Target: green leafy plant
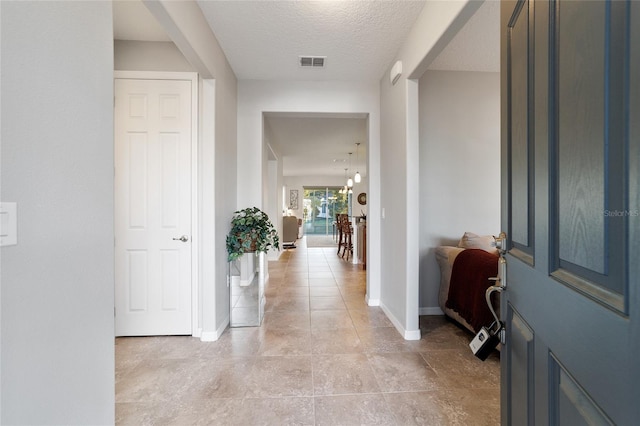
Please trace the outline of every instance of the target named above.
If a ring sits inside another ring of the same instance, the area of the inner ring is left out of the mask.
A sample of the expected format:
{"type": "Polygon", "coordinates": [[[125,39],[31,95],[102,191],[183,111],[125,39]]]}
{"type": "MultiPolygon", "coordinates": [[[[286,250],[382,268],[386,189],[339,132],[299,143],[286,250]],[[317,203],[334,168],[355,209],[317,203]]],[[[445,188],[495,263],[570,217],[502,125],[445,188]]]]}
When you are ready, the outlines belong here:
{"type": "Polygon", "coordinates": [[[266,252],[272,247],[279,249],[279,238],[277,232],[274,227],[267,214],[256,207],[242,209],[235,212],[231,222],[232,227],[226,239],[226,243],[229,261],[233,261],[241,256],[245,253],[257,251],[260,252],[266,252]]]}

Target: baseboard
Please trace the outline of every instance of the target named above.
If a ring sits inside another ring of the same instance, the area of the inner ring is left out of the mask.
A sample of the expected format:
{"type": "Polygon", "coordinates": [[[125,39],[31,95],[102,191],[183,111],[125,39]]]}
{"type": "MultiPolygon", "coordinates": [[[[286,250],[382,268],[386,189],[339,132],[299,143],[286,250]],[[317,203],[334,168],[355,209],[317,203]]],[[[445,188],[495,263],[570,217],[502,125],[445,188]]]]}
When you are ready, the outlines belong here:
{"type": "Polygon", "coordinates": [[[418,329],[419,330],[405,331],[404,336],[403,336],[405,340],[413,340],[413,341],[422,339],[421,338],[421,331],[418,329]]]}
{"type": "Polygon", "coordinates": [[[421,336],[420,330],[406,330],[401,323],[382,302],[379,305],[385,314],[405,340],[420,340],[421,336]]]}
{"type": "Polygon", "coordinates": [[[423,308],[419,308],[419,315],[437,315],[441,316],[445,314],[444,313],[439,307],[421,307],[423,308]]]}
{"type": "Polygon", "coordinates": [[[202,334],[202,328],[196,328],[192,335],[192,336],[196,338],[200,338],[202,334]]]}
{"type": "Polygon", "coordinates": [[[368,306],[380,306],[380,300],[378,299],[370,299],[367,294],[367,296],[365,298],[365,302],[366,302],[368,306]]]}
{"type": "Polygon", "coordinates": [[[209,332],[201,331],[200,340],[204,342],[208,342],[217,341],[222,335],[226,329],[229,324],[229,317],[227,317],[221,324],[215,332],[209,332]]]}

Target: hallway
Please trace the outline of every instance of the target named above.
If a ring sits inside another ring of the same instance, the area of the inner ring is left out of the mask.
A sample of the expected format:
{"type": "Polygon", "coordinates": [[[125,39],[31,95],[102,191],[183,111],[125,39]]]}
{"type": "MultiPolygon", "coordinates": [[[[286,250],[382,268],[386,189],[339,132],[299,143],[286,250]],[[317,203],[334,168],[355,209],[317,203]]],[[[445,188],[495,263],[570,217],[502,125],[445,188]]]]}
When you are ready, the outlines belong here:
{"type": "Polygon", "coordinates": [[[355,266],[340,259],[333,248],[307,248],[304,239],[297,241],[298,248],[285,251],[278,262],[269,262],[270,279],[266,291],[267,301],[265,318],[262,327],[228,329],[218,341],[205,343],[191,337],[116,338],[116,424],[155,424],[252,425],[317,424],[441,425],[446,424],[499,425],[499,359],[494,354],[484,363],[474,358],[468,347],[470,335],[442,317],[421,317],[422,341],[407,341],[402,338],[379,307],[368,307],[364,301],[366,274],[355,266]]]}

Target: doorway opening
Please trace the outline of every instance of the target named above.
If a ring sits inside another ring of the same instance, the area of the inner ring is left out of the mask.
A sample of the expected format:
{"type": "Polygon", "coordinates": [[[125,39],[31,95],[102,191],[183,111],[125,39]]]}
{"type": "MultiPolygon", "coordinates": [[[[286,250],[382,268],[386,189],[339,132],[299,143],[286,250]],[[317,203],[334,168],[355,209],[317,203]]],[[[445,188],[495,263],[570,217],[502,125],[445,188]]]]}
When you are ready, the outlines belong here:
{"type": "Polygon", "coordinates": [[[307,235],[335,235],[335,223],[337,214],[350,214],[351,210],[350,206],[351,194],[344,192],[342,187],[328,187],[320,188],[313,187],[309,188],[304,188],[303,209],[303,221],[304,233],[307,235]]]}

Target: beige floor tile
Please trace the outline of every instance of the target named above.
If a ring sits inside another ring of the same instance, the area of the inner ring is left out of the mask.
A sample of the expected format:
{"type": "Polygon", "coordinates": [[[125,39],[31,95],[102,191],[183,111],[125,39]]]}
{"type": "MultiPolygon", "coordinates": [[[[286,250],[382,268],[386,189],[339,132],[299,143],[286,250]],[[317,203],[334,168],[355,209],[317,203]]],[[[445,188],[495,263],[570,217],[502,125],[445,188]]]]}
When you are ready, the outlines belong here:
{"type": "Polygon", "coordinates": [[[316,425],[320,426],[327,425],[381,425],[388,426],[397,424],[391,412],[388,408],[385,400],[382,394],[370,394],[366,395],[351,395],[315,397],[315,413],[316,425]]]}
{"type": "Polygon", "coordinates": [[[205,401],[214,398],[243,398],[247,390],[246,385],[250,378],[251,370],[255,360],[254,356],[249,358],[241,358],[218,360],[214,362],[207,360],[201,361],[198,365],[198,372],[191,380],[188,390],[185,395],[185,399],[205,401]]]}
{"type": "Polygon", "coordinates": [[[411,343],[403,338],[394,327],[364,328],[362,327],[357,329],[358,335],[362,343],[365,352],[370,353],[410,352],[413,351],[418,352],[411,343]]]}
{"type": "Polygon", "coordinates": [[[256,356],[261,344],[261,329],[253,327],[237,328],[229,329],[222,335],[218,341],[212,342],[201,342],[198,350],[189,355],[187,359],[191,359],[194,357],[198,357],[207,359],[230,358],[252,356],[256,356]]]}
{"type": "MultiPolygon", "coordinates": [[[[273,299],[271,311],[310,311],[310,300],[308,296],[279,296],[274,298],[273,299]]],[[[269,300],[267,298],[267,303],[269,300]]]]}
{"type": "Polygon", "coordinates": [[[309,287],[303,286],[281,286],[277,292],[277,296],[302,297],[309,297],[309,287]]]}
{"type": "Polygon", "coordinates": [[[466,392],[462,390],[450,390],[456,394],[452,399],[457,401],[463,408],[467,415],[465,420],[467,425],[474,426],[493,426],[500,425],[500,390],[498,386],[490,389],[472,389],[466,392]]]}
{"type": "Polygon", "coordinates": [[[483,361],[474,356],[471,350],[463,352],[459,350],[430,350],[432,351],[422,352],[421,355],[440,377],[442,377],[447,388],[487,388],[494,387],[499,383],[500,373],[499,358],[497,353],[492,354],[487,360],[483,361]]]}
{"type": "Polygon", "coordinates": [[[403,352],[401,353],[379,353],[367,354],[368,358],[382,392],[414,391],[423,390],[432,390],[438,387],[438,377],[434,370],[428,366],[426,362],[419,353],[409,352],[403,352]]]}
{"type": "Polygon", "coordinates": [[[236,426],[247,425],[251,424],[252,414],[251,409],[247,407],[243,398],[228,398],[224,399],[214,399],[194,401],[190,404],[185,406],[189,408],[182,410],[168,422],[159,421],[148,423],[138,423],[141,424],[167,425],[178,426],[189,425],[204,426],[217,425],[236,426]]]}
{"type": "Polygon", "coordinates": [[[299,276],[300,277],[308,278],[308,275],[309,271],[308,266],[290,266],[285,270],[286,277],[291,278],[299,276]]]}
{"type": "Polygon", "coordinates": [[[311,356],[276,356],[274,357],[258,357],[256,359],[247,382],[247,388],[246,397],[249,398],[295,396],[313,396],[311,356]]]}
{"type": "Polygon", "coordinates": [[[462,347],[467,346],[473,337],[470,332],[449,321],[443,320],[439,325],[421,329],[422,338],[421,340],[428,349],[459,349],[462,347]]]}
{"type": "Polygon", "coordinates": [[[315,297],[341,297],[341,294],[339,290],[336,286],[331,287],[310,287],[309,292],[310,296],[315,297]]]}
{"type": "Polygon", "coordinates": [[[315,329],[311,331],[312,335],[312,354],[337,354],[360,353],[364,352],[363,346],[356,332],[353,328],[342,328],[338,329],[315,329]]]}
{"type": "Polygon", "coordinates": [[[263,336],[263,341],[258,353],[260,356],[281,356],[304,355],[311,355],[311,333],[307,330],[301,331],[284,329],[274,329],[272,330],[266,330],[263,336]]]}
{"type": "Polygon", "coordinates": [[[280,288],[291,287],[309,287],[309,279],[307,278],[303,278],[297,277],[295,278],[285,278],[280,285],[280,288]]]}
{"type": "Polygon", "coordinates": [[[265,297],[274,297],[278,295],[280,287],[278,286],[267,286],[266,288],[265,286],[265,291],[264,293],[265,297]]]}
{"type": "Polygon", "coordinates": [[[147,359],[128,372],[126,376],[121,377],[115,384],[116,390],[116,402],[140,402],[151,401],[155,402],[170,401],[188,391],[191,385],[191,381],[195,379],[198,373],[198,363],[194,363],[189,360],[153,359],[147,359]]]}
{"type": "Polygon", "coordinates": [[[115,342],[116,370],[116,424],[211,425],[354,424],[380,424],[385,425],[436,424],[499,425],[499,358],[496,353],[483,363],[474,357],[467,347],[472,335],[443,317],[420,317],[422,340],[405,341],[378,307],[368,307],[365,302],[366,272],[336,256],[334,248],[307,249],[301,241],[297,249],[283,251],[279,261],[269,263],[271,278],[266,286],[267,310],[262,327],[228,328],[216,342],[202,342],[197,338],[181,336],[117,338],[115,342]]]}
{"type": "Polygon", "coordinates": [[[310,297],[310,306],[311,310],[346,310],[347,308],[344,302],[341,297],[337,297],[310,297]]]}
{"type": "Polygon", "coordinates": [[[310,278],[316,279],[335,280],[333,273],[329,269],[325,271],[316,271],[312,273],[310,271],[309,275],[309,279],[310,278]]]}
{"type": "Polygon", "coordinates": [[[318,355],[313,357],[313,373],[314,395],[330,395],[349,394],[376,393],[380,391],[376,380],[366,355],[362,354],[343,354],[339,355],[318,355]]]}
{"type": "Polygon", "coordinates": [[[242,410],[247,412],[246,418],[246,422],[236,424],[249,425],[314,425],[314,402],[312,397],[291,397],[289,398],[278,398],[244,399],[244,406],[242,410]]]}
{"type": "Polygon", "coordinates": [[[170,405],[165,402],[150,402],[116,402],[115,407],[115,424],[122,426],[136,426],[143,425],[166,424],[174,423],[176,418],[180,415],[180,410],[177,406],[170,405]]]}
{"type": "Polygon", "coordinates": [[[428,391],[423,392],[412,392],[390,393],[383,395],[390,410],[401,425],[469,425],[468,416],[463,407],[455,401],[445,398],[437,391],[428,391]]]}
{"type": "Polygon", "coordinates": [[[336,287],[337,284],[334,278],[315,278],[313,274],[310,274],[309,282],[309,286],[312,287],[336,287]]]}
{"type": "MultiPolygon", "coordinates": [[[[365,293],[353,294],[355,293],[342,293],[341,291],[341,295],[343,299],[346,303],[365,303],[365,293]]],[[[367,306],[366,303],[365,306],[367,306]]]]}
{"type": "Polygon", "coordinates": [[[171,422],[154,422],[154,424],[169,424],[179,426],[188,425],[217,426],[280,425],[314,425],[314,408],[313,397],[286,397],[284,398],[258,398],[236,399],[221,399],[202,401],[202,405],[195,407],[191,412],[184,412],[173,418],[171,422]]]}
{"type": "Polygon", "coordinates": [[[367,309],[357,310],[350,311],[351,317],[356,328],[363,328],[386,327],[393,327],[393,325],[382,310],[380,307],[371,307],[367,309]]]}
{"type": "Polygon", "coordinates": [[[309,330],[310,326],[310,312],[294,311],[273,311],[266,315],[263,324],[265,330],[281,329],[288,330],[309,330]]]}
{"type": "Polygon", "coordinates": [[[324,329],[354,328],[353,323],[347,310],[319,310],[310,312],[311,322],[311,330],[324,329]]]}
{"type": "Polygon", "coordinates": [[[274,271],[270,269],[269,270],[269,280],[279,281],[283,280],[285,276],[285,272],[284,270],[274,271]]]}
{"type": "Polygon", "coordinates": [[[356,298],[349,298],[347,299],[343,298],[348,310],[357,310],[368,309],[369,307],[367,304],[364,296],[360,296],[356,298]]]}
{"type": "Polygon", "coordinates": [[[321,264],[309,264],[309,276],[311,277],[320,275],[324,278],[334,279],[332,271],[329,265],[325,262],[321,264]]]}

